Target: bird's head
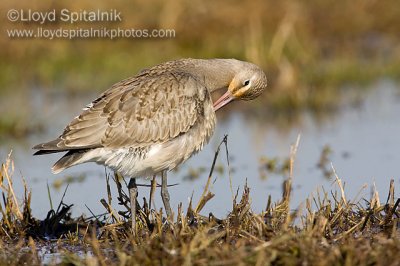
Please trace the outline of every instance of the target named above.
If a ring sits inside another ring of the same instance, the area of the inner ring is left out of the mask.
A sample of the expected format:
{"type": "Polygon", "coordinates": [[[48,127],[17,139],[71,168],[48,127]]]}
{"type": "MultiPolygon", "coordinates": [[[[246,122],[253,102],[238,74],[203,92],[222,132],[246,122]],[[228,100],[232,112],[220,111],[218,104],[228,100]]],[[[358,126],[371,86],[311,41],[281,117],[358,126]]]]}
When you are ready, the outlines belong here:
{"type": "Polygon", "coordinates": [[[226,93],[219,98],[214,104],[214,110],[216,111],[227,104],[235,100],[246,100],[244,101],[252,100],[256,98],[266,89],[267,85],[267,79],[265,73],[257,66],[253,64],[246,63],[246,67],[243,68],[235,74],[233,78],[230,82],[227,89],[226,93]]]}

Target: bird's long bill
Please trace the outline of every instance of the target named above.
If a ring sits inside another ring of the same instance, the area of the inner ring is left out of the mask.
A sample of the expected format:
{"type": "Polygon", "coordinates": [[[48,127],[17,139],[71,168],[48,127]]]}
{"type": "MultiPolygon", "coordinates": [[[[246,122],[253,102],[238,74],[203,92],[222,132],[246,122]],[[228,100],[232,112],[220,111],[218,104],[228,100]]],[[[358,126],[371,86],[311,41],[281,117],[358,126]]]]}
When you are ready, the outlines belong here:
{"type": "Polygon", "coordinates": [[[227,92],[220,97],[214,104],[214,111],[216,111],[218,110],[227,104],[234,100],[234,98],[228,89],[227,92]]]}

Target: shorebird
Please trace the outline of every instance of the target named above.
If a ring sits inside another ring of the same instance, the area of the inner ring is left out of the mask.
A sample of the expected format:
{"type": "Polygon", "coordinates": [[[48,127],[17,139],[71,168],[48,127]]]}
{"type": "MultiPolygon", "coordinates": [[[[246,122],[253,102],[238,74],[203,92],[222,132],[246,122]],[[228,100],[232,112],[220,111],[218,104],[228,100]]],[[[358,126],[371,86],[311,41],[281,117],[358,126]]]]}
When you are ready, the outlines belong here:
{"type": "Polygon", "coordinates": [[[130,179],[128,187],[130,196],[132,224],[132,230],[136,229],[136,204],[137,190],[135,178],[148,177],[161,173],[161,194],[167,216],[171,217],[172,213],[169,201],[170,197],[167,188],[167,171],[174,168],[202,149],[212,136],[216,123],[215,111],[235,100],[251,100],[256,98],[267,88],[267,79],[265,73],[257,66],[251,63],[232,59],[181,59],[163,63],[141,71],[135,76],[116,83],[83,109],[82,113],[71,121],[57,139],[34,146],[37,151],[34,155],[63,152],[67,153],[53,165],[52,171],[56,174],[72,166],[88,162],[94,162],[105,165],[130,179]],[[212,102],[211,93],[220,89],[227,90],[215,103],[212,102]]]}

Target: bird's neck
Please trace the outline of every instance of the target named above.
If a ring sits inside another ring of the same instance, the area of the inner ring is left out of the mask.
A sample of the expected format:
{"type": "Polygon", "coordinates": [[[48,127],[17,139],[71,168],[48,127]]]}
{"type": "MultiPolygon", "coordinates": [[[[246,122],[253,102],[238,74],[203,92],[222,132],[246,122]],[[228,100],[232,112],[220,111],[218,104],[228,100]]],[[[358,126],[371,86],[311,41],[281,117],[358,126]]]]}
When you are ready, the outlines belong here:
{"type": "Polygon", "coordinates": [[[227,88],[235,75],[240,68],[243,62],[238,60],[232,59],[190,59],[190,63],[189,72],[203,81],[210,92],[224,88],[227,88]]]}

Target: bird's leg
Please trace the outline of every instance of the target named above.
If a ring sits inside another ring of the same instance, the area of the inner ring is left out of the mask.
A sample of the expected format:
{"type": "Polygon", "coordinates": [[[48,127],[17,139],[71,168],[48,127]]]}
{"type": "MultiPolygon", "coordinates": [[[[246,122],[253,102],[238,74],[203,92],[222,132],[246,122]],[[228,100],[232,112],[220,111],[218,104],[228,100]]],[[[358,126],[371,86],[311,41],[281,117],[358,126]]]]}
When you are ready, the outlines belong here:
{"type": "Polygon", "coordinates": [[[157,184],[156,179],[156,175],[153,175],[153,177],[151,181],[150,196],[149,205],[149,209],[151,212],[151,207],[154,200],[154,193],[156,189],[157,184]]]}
{"type": "Polygon", "coordinates": [[[172,213],[170,205],[170,196],[167,187],[167,176],[166,171],[162,171],[161,176],[162,176],[162,180],[161,193],[162,198],[167,215],[167,218],[170,219],[172,218],[172,213]]]}
{"type": "Polygon", "coordinates": [[[128,186],[130,198],[131,212],[132,226],[132,230],[133,234],[136,234],[136,208],[137,204],[136,203],[137,199],[138,191],[135,178],[130,178],[130,180],[128,186]]]}

